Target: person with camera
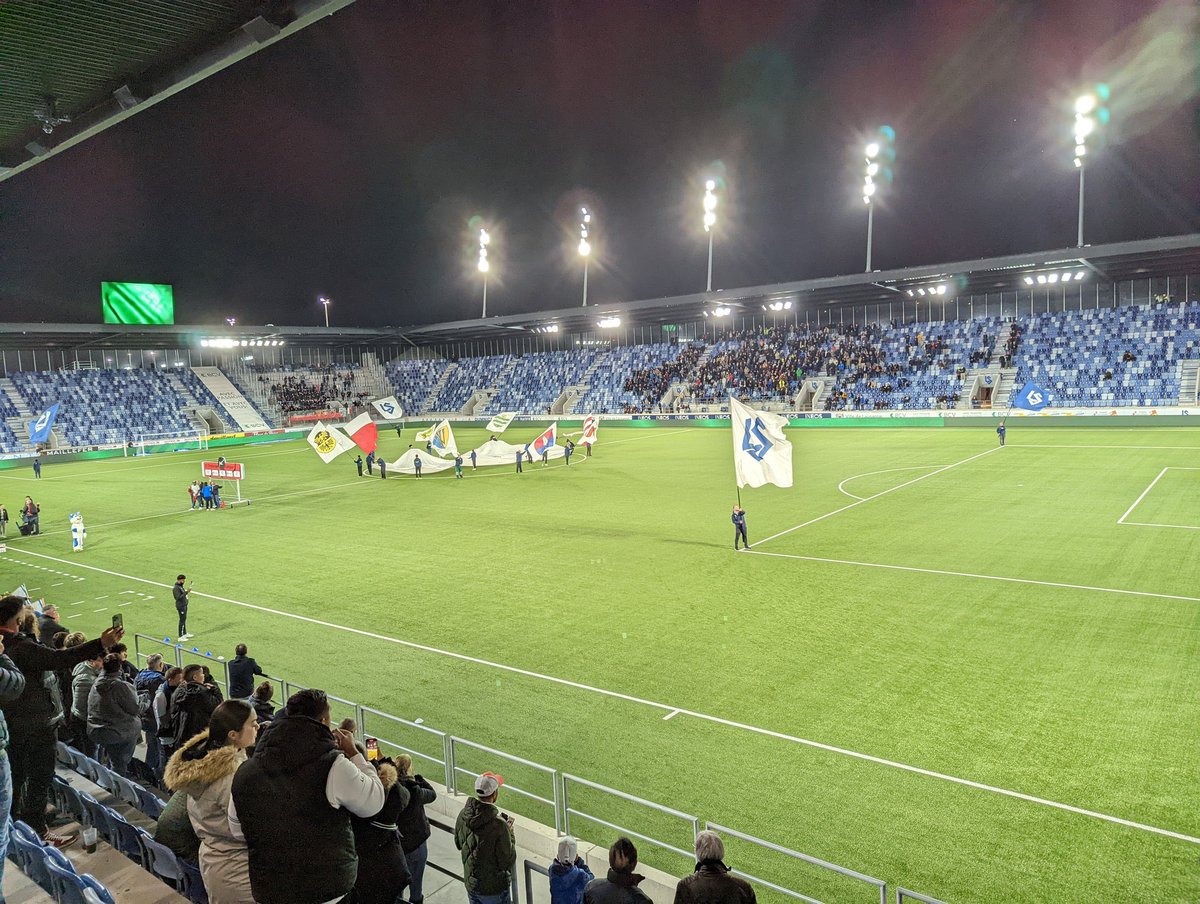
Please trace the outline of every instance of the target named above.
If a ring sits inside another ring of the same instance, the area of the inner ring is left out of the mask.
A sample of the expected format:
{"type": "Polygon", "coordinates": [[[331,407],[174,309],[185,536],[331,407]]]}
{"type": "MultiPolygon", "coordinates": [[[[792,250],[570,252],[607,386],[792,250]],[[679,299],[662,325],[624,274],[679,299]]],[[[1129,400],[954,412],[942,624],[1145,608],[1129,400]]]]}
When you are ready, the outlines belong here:
{"type": "Polygon", "coordinates": [[[427,842],[431,835],[429,823],[424,807],[436,801],[436,792],[423,776],[412,773],[412,758],[404,753],[395,759],[399,782],[409,791],[409,801],[397,820],[401,836],[401,841],[411,878],[409,886],[409,904],[420,904],[423,900],[423,876],[427,861],[427,842]]]}
{"type": "Polygon", "coordinates": [[[106,753],[113,771],[126,776],[141,729],[138,700],[132,683],[123,678],[122,659],[118,653],[110,652],[104,657],[101,675],[93,683],[89,692],[87,707],[87,725],[89,738],[101,750],[106,753]]]}
{"type": "Polygon", "coordinates": [[[498,810],[496,803],[503,777],[486,771],[478,777],[475,784],[476,797],[467,801],[457,819],[454,840],[461,853],[464,869],[464,882],[470,904],[511,904],[512,871],[515,858],[514,819],[498,810]]]}
{"type": "Polygon", "coordinates": [[[173,596],[178,616],[178,641],[184,641],[189,639],[193,636],[186,633],[186,622],[192,584],[184,588],[185,575],[179,574],[172,590],[173,596]]]}
{"type": "Polygon", "coordinates": [[[409,803],[410,797],[408,789],[398,781],[398,771],[392,759],[385,758],[374,763],[385,792],[384,804],[379,811],[371,817],[353,816],[351,820],[358,860],[357,876],[353,897],[355,904],[395,904],[410,882],[410,874],[402,847],[398,819],[409,803]]]}
{"type": "Polygon", "coordinates": [[[260,733],[253,756],[234,775],[229,815],[230,828],[247,842],[251,885],[255,904],[325,904],[339,901],[352,892],[359,872],[351,815],[372,818],[383,808],[386,795],[378,773],[356,750],[350,734],[330,727],[330,712],[327,694],[317,689],[305,689],[290,696],[284,710],[260,733]]]}
{"type": "Polygon", "coordinates": [[[124,633],[123,628],[109,628],[96,640],[63,650],[53,650],[40,644],[32,637],[19,633],[18,627],[25,608],[25,598],[10,594],[0,600],[0,637],[7,649],[10,658],[25,678],[25,686],[19,697],[0,704],[11,733],[10,760],[13,784],[13,817],[27,823],[49,844],[60,848],[75,841],[75,837],[49,834],[46,813],[50,787],[55,771],[56,732],[54,727],[57,711],[51,696],[51,683],[46,680],[47,674],[89,659],[102,657],[105,651],[119,642],[124,633]]]}

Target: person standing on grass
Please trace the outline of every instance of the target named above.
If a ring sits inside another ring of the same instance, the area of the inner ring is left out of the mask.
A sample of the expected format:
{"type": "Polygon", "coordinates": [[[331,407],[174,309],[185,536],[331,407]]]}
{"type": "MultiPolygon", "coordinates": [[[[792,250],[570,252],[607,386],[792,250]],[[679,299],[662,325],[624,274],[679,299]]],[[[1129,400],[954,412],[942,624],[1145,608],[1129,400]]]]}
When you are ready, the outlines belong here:
{"type": "Polygon", "coordinates": [[[1005,421],[1002,419],[996,429],[999,439],[999,444],[1001,447],[1005,446],[1006,432],[1006,428],[1005,421]]]}
{"type": "Polygon", "coordinates": [[[186,625],[189,600],[189,596],[192,588],[190,583],[187,588],[184,587],[185,575],[179,574],[172,591],[178,615],[178,640],[182,641],[191,638],[191,634],[187,634],[186,625]]]}
{"type": "Polygon", "coordinates": [[[41,465],[40,457],[35,456],[33,462],[33,468],[35,479],[40,479],[42,466],[41,465]]]}
{"type": "Polygon", "coordinates": [[[461,479],[463,476],[463,460],[461,455],[457,455],[454,461],[454,470],[456,479],[461,479]]]}
{"type": "Polygon", "coordinates": [[[355,463],[357,468],[358,476],[361,478],[363,475],[363,469],[364,463],[363,458],[360,453],[355,459],[355,463]]]}
{"type": "Polygon", "coordinates": [[[373,476],[373,468],[375,461],[375,456],[373,451],[367,453],[365,461],[368,476],[373,476]]]}
{"type": "Polygon", "coordinates": [[[386,471],[387,467],[386,460],[381,457],[378,460],[380,471],[380,475],[382,479],[386,479],[387,475],[386,471]]]}
{"type": "Polygon", "coordinates": [[[27,495],[22,510],[22,518],[24,523],[30,526],[30,532],[35,535],[40,534],[40,505],[34,502],[31,497],[27,495]]]}
{"type": "Polygon", "coordinates": [[[421,479],[422,462],[418,454],[414,454],[413,464],[416,478],[421,479]]]}
{"type": "Polygon", "coordinates": [[[566,466],[570,465],[570,459],[574,449],[574,443],[568,439],[564,447],[564,453],[566,466]]]}
{"type": "Polygon", "coordinates": [[[477,455],[476,450],[473,449],[470,453],[470,458],[471,462],[472,470],[477,470],[477,455]]]}
{"type": "Polygon", "coordinates": [[[516,473],[522,473],[523,460],[524,454],[522,450],[518,450],[516,453],[516,473]]]}
{"type": "Polygon", "coordinates": [[[738,547],[739,538],[747,550],[751,548],[748,541],[746,527],[745,512],[740,505],[735,505],[732,511],[731,520],[735,528],[735,551],[738,547]]]}
{"type": "Polygon", "coordinates": [[[0,539],[6,538],[7,526],[10,519],[7,510],[3,504],[0,504],[0,539]]]}

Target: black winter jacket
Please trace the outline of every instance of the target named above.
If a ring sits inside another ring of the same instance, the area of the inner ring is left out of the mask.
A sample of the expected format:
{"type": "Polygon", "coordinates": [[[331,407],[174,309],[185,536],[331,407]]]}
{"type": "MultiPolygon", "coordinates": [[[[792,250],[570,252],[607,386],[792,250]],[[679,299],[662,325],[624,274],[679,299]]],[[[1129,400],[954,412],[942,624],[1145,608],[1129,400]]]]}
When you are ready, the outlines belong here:
{"type": "Polygon", "coordinates": [[[424,807],[436,800],[436,792],[420,774],[414,776],[410,775],[401,775],[398,780],[409,793],[408,802],[396,820],[402,837],[402,845],[405,853],[410,853],[426,841],[432,835],[424,807]]]}
{"type": "Polygon", "coordinates": [[[584,904],[652,904],[650,897],[636,886],[645,878],[640,874],[620,871],[609,868],[606,878],[597,878],[588,883],[584,891],[584,904]]]}
{"type": "Polygon", "coordinates": [[[168,719],[171,731],[171,741],[175,749],[179,749],[194,736],[207,729],[212,713],[223,700],[219,689],[195,682],[190,682],[178,686],[171,698],[168,719]]]}
{"type": "Polygon", "coordinates": [[[38,643],[32,637],[19,633],[4,633],[3,638],[7,655],[25,677],[25,687],[18,697],[0,704],[8,724],[14,731],[33,731],[49,728],[58,711],[51,697],[51,689],[45,679],[45,673],[74,665],[88,659],[101,658],[104,654],[104,646],[99,638],[69,649],[53,650],[38,643]]]}

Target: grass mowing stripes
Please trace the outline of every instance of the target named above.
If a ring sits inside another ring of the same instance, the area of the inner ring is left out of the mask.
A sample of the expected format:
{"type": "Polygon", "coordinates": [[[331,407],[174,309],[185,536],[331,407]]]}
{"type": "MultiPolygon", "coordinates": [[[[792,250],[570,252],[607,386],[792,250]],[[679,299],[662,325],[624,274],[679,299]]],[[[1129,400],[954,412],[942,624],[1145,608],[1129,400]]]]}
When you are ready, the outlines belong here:
{"type": "MultiPolygon", "coordinates": [[[[176,622],[168,591],[72,566],[78,563],[169,584],[180,570],[195,578],[197,590],[800,737],[1200,837],[1199,603],[800,559],[733,554],[729,509],[734,499],[727,432],[713,429],[609,430],[591,459],[473,473],[358,481],[350,456],[325,466],[301,443],[227,451],[248,464],[250,506],[221,512],[186,512],[186,484],[198,474],[199,453],[46,466],[37,484],[0,471],[0,499],[12,508],[29,491],[42,503],[45,537],[13,540],[0,560],[0,588],[26,582],[63,607],[67,626],[95,633],[112,614],[92,612],[119,596],[129,628],[172,636],[176,622]],[[81,509],[90,528],[87,551],[72,557],[65,514],[81,509]],[[22,549],[57,556],[68,565],[21,554],[22,549]]],[[[203,647],[225,655],[244,640],[268,671],[516,754],[951,901],[1086,901],[1101,887],[1116,900],[1194,901],[1200,894],[1197,845],[805,746],[651,706],[197,596],[188,621],[203,647]]],[[[1008,448],[984,456],[996,437],[984,430],[795,430],[796,487],[743,491],[752,542],[831,512],[860,498],[931,476],[769,541],[762,552],[1200,597],[1194,551],[1200,532],[1116,524],[1160,470],[1200,466],[1200,433],[1192,430],[1010,430],[1008,448]]],[[[861,888],[737,846],[738,866],[833,902],[869,900],[861,888]]],[[[1133,513],[1200,525],[1200,473],[1171,469],[1133,513]]],[[[635,809],[580,792],[589,809],[618,825],[639,818],[635,809]]],[[[505,807],[545,818],[544,806],[512,796],[505,807]]],[[[383,452],[394,459],[408,444],[387,433],[383,452]]],[[[482,431],[463,430],[463,449],[487,439],[482,431]]],[[[579,834],[606,843],[610,832],[584,825],[579,834]]]]}

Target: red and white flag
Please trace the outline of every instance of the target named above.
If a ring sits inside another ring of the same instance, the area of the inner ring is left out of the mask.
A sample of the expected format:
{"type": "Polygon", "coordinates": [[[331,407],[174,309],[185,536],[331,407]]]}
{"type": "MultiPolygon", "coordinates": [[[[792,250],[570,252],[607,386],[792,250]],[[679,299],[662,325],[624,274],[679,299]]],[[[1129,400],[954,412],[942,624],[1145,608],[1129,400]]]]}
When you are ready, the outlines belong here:
{"type": "Polygon", "coordinates": [[[376,424],[372,420],[369,413],[364,412],[344,425],[344,429],[357,446],[364,452],[371,453],[376,449],[378,436],[376,424]]]}
{"type": "Polygon", "coordinates": [[[555,422],[531,443],[533,453],[540,456],[543,452],[556,445],[556,440],[557,422],[555,422]]]}
{"type": "Polygon", "coordinates": [[[592,445],[596,443],[599,419],[597,415],[589,415],[584,418],[581,443],[592,445]]]}

